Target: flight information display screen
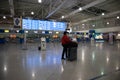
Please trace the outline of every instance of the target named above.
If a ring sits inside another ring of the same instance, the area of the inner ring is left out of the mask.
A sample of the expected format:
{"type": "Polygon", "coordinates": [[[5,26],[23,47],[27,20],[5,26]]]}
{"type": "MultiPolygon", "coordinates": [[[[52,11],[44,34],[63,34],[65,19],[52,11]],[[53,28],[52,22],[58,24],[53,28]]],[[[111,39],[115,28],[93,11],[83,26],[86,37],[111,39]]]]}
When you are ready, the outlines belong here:
{"type": "Polygon", "coordinates": [[[65,30],[67,27],[67,23],[65,22],[58,22],[52,21],[38,20],[24,19],[22,19],[22,29],[26,29],[37,30],[50,30],[61,31],[65,31],[65,30]]]}

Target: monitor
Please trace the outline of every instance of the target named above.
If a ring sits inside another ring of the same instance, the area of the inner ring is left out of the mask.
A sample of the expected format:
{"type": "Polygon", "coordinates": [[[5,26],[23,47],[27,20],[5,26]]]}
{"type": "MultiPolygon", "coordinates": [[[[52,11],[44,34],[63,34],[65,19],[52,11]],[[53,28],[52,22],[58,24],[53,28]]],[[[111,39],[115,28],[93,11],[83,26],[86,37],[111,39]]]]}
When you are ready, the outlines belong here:
{"type": "Polygon", "coordinates": [[[35,30],[48,30],[61,31],[65,31],[65,30],[67,27],[67,23],[65,22],[58,22],[52,21],[40,20],[36,20],[26,19],[22,19],[22,29],[35,30]]]}

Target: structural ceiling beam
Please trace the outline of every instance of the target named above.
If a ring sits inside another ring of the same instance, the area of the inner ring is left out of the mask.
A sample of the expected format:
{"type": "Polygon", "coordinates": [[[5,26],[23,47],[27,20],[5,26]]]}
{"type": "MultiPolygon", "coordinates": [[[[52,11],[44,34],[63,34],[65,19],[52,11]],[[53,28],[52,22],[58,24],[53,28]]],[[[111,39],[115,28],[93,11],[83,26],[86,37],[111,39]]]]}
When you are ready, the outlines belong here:
{"type": "Polygon", "coordinates": [[[102,18],[106,18],[120,13],[120,11],[114,11],[116,12],[112,12],[104,15],[105,16],[101,15],[96,17],[93,17],[83,20],[80,21],[72,24],[73,25],[78,25],[78,24],[86,22],[92,20],[97,20],[102,18]]]}
{"type": "Polygon", "coordinates": [[[67,1],[68,0],[64,0],[56,9],[49,14],[48,15],[46,18],[49,18],[51,16],[61,8],[67,1]]]}
{"type": "Polygon", "coordinates": [[[82,10],[78,10],[80,9],[70,12],[72,13],[70,13],[64,16],[66,18],[75,14],[76,13],[80,12],[81,11],[89,8],[96,5],[104,2],[105,1],[107,0],[96,0],[96,1],[89,3],[89,4],[82,7],[81,6],[82,10]]]}
{"type": "Polygon", "coordinates": [[[16,15],[15,14],[14,7],[13,0],[9,0],[10,10],[12,16],[16,15]]]}

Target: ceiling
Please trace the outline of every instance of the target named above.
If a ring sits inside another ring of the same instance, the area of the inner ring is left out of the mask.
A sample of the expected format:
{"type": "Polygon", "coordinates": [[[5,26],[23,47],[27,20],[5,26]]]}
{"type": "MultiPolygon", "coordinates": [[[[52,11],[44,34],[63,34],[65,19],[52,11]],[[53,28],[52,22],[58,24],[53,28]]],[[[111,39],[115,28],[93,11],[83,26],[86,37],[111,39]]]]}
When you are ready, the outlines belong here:
{"type": "Polygon", "coordinates": [[[72,25],[79,25],[85,21],[85,22],[90,21],[88,22],[95,20],[99,20],[103,18],[99,18],[103,12],[104,13],[106,14],[106,17],[102,17],[104,18],[108,18],[109,19],[114,18],[114,17],[119,15],[120,13],[120,0],[42,0],[42,3],[38,3],[38,0],[1,0],[0,5],[0,20],[2,20],[2,17],[5,16],[8,18],[6,19],[12,19],[13,16],[22,16],[23,18],[27,17],[37,19],[55,20],[62,21],[66,21],[72,23],[72,25]],[[81,7],[84,10],[77,10],[81,7]],[[34,13],[34,15],[31,15],[32,10],[34,13]],[[66,17],[62,19],[61,16],[62,16],[66,17]],[[107,14],[109,15],[108,17],[107,14]]]}

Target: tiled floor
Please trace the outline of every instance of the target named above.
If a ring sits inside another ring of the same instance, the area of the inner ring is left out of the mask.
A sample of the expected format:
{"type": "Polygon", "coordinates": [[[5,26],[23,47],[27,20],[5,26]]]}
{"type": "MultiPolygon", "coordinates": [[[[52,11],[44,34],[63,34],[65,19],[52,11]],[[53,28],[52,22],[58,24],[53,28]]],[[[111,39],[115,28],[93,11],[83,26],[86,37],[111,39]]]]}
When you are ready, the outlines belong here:
{"type": "Polygon", "coordinates": [[[78,57],[77,61],[69,62],[71,61],[61,60],[62,47],[60,43],[47,43],[47,47],[46,51],[39,51],[38,48],[39,43],[31,43],[27,44],[27,50],[25,50],[23,49],[23,45],[19,44],[13,44],[15,43],[9,44],[0,44],[0,80],[120,80],[120,42],[114,43],[116,44],[111,45],[107,43],[79,43],[78,50],[78,57]]]}

